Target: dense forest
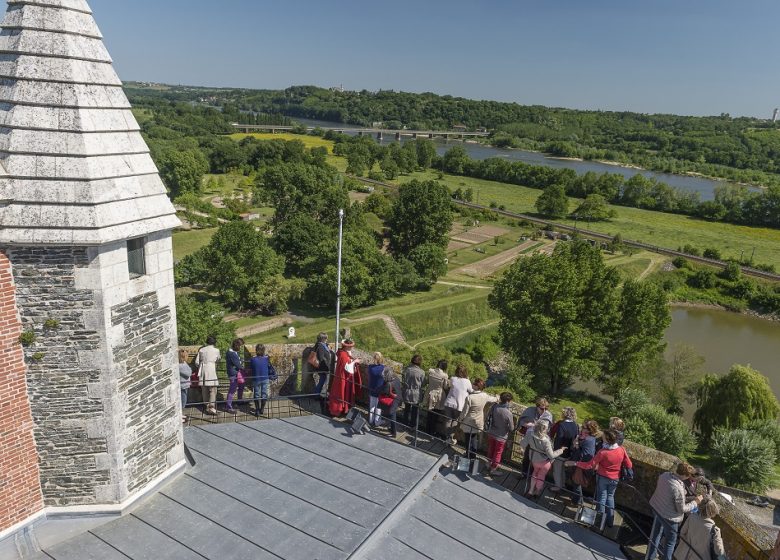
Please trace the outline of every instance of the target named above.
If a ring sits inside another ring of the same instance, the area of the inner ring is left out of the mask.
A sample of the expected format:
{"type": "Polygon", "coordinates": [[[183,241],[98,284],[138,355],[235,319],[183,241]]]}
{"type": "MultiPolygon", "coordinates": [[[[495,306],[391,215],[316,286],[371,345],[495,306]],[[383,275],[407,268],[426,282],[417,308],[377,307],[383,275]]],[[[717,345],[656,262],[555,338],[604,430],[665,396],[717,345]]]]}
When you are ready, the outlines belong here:
{"type": "Polygon", "coordinates": [[[493,133],[489,141],[496,145],[538,150],[559,156],[606,160],[635,164],[653,170],[676,173],[694,172],[741,182],[766,185],[780,184],[780,134],[777,123],[753,118],[732,118],[728,115],[701,117],[602,111],[586,111],[461,98],[425,93],[419,94],[389,91],[341,91],[309,86],[296,86],[281,90],[253,90],[188,88],[152,89],[129,85],[128,92],[132,98],[149,97],[179,101],[201,101],[220,106],[234,113],[239,121],[254,122],[259,118],[252,113],[317,119],[364,125],[380,122],[389,128],[450,128],[458,124],[472,129],[485,126],[493,133]]]}

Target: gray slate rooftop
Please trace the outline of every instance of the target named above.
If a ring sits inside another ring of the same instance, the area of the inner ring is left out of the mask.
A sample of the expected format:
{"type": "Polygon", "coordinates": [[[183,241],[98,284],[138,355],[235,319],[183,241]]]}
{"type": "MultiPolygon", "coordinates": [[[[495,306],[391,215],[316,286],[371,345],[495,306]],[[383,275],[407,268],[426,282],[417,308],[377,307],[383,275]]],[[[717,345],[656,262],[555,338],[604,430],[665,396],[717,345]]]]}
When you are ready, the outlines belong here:
{"type": "Polygon", "coordinates": [[[470,479],[439,468],[444,460],[373,434],[350,437],[343,424],[315,416],[186,428],[184,437],[195,463],[186,473],[128,515],[45,550],[43,557],[59,560],[168,559],[269,559],[310,560],[416,558],[451,560],[495,558],[564,560],[624,558],[616,544],[565,520],[483,479],[470,479]]]}

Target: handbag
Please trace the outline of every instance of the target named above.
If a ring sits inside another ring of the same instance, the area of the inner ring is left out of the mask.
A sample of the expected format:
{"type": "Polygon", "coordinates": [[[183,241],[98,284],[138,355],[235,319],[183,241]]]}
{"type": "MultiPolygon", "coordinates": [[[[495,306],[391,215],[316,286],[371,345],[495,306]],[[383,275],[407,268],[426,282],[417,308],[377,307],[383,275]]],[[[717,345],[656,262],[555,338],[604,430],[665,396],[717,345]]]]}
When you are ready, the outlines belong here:
{"type": "Polygon", "coordinates": [[[200,387],[199,370],[199,368],[196,368],[191,375],[190,379],[191,387],[196,388],[200,387]]]}
{"type": "Polygon", "coordinates": [[[619,477],[620,481],[629,482],[633,482],[634,478],[634,473],[633,469],[626,466],[625,461],[627,457],[627,454],[624,449],[624,457],[622,465],[621,463],[620,475],[619,477]]]}
{"type": "Polygon", "coordinates": [[[317,357],[316,347],[312,347],[309,352],[306,359],[308,365],[317,370],[319,369],[319,361],[317,357]]]}
{"type": "Polygon", "coordinates": [[[710,552],[710,556],[712,560],[728,560],[728,558],[725,554],[721,555],[716,553],[714,545],[714,540],[715,534],[717,527],[713,526],[710,532],[710,541],[709,546],[710,552]]]}
{"type": "Polygon", "coordinates": [[[244,371],[242,369],[238,369],[240,370],[237,370],[237,375],[236,380],[238,385],[244,385],[245,383],[244,371]]]}
{"type": "Polygon", "coordinates": [[[275,369],[269,360],[268,367],[268,377],[270,381],[275,381],[278,379],[278,375],[275,369]]]}
{"type": "Polygon", "coordinates": [[[395,400],[393,396],[389,395],[381,395],[378,397],[378,401],[380,405],[380,406],[387,407],[388,408],[392,406],[395,400]]]}
{"type": "Polygon", "coordinates": [[[586,470],[578,466],[572,476],[572,480],[575,484],[584,488],[588,487],[592,484],[593,480],[593,470],[586,470]]]}

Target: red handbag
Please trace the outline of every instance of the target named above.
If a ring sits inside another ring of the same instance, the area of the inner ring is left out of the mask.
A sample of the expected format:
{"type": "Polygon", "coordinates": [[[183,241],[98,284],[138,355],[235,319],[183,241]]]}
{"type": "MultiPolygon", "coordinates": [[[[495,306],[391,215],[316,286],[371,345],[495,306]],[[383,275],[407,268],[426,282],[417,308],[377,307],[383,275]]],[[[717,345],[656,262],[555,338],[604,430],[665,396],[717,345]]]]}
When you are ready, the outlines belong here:
{"type": "Polygon", "coordinates": [[[199,373],[199,369],[196,369],[191,375],[190,380],[191,384],[192,385],[190,386],[195,388],[200,387],[199,373]]]}

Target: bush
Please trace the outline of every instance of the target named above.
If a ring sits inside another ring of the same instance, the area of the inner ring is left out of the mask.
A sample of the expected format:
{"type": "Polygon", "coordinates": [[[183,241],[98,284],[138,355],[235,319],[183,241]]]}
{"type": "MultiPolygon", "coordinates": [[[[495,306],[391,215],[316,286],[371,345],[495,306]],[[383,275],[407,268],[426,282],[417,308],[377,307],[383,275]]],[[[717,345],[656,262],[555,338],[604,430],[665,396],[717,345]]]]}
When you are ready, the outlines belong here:
{"type": "Polygon", "coordinates": [[[679,249],[679,251],[690,255],[696,256],[700,256],[701,254],[700,250],[694,246],[690,245],[691,244],[686,244],[686,245],[679,249]]]}
{"type": "Polygon", "coordinates": [[[729,262],[723,270],[719,274],[722,278],[731,281],[736,281],[740,279],[742,274],[740,264],[733,262],[729,262]]]}
{"type": "Polygon", "coordinates": [[[699,270],[694,275],[689,278],[688,282],[693,288],[708,289],[715,287],[716,281],[715,274],[709,270],[699,270]]]}
{"type": "MultiPolygon", "coordinates": [[[[653,448],[679,457],[684,458],[696,448],[696,439],[687,423],[680,416],[667,413],[665,409],[657,405],[651,405],[643,408],[640,412],[638,418],[647,424],[652,434],[653,448]]],[[[637,418],[629,418],[625,420],[630,424],[637,418]]]]}
{"type": "Polygon", "coordinates": [[[721,254],[719,250],[714,248],[706,248],[703,252],[703,257],[716,260],[720,260],[721,258],[721,254]]]}
{"type": "Polygon", "coordinates": [[[689,266],[688,260],[684,257],[678,256],[678,257],[673,258],[672,263],[677,269],[681,269],[688,268],[689,266]]]}
{"type": "Polygon", "coordinates": [[[746,429],[738,429],[731,431],[718,431],[713,438],[711,447],[714,469],[724,480],[728,485],[753,491],[762,492],[767,489],[774,470],[775,456],[775,449],[773,443],[746,429]]]}
{"type": "Polygon", "coordinates": [[[640,389],[632,388],[624,388],[618,392],[610,406],[610,414],[622,418],[627,418],[637,416],[641,410],[651,404],[650,398],[645,392],[640,389]]]}
{"type": "Polygon", "coordinates": [[[765,441],[772,442],[775,448],[775,456],[776,462],[780,462],[780,423],[774,420],[755,420],[748,423],[745,428],[746,430],[755,434],[765,441]]]}

